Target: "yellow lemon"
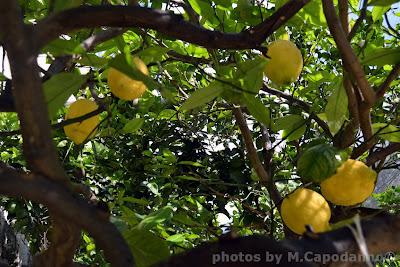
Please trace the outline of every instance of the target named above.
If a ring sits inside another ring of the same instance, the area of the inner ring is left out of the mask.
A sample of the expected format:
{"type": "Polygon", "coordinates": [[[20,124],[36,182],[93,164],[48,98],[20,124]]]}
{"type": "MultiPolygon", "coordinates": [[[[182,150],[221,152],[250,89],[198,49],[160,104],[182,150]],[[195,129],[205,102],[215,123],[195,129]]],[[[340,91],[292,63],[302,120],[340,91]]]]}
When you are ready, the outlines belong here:
{"type": "Polygon", "coordinates": [[[329,222],[331,215],[331,211],[329,205],[322,195],[312,190],[304,188],[299,188],[284,198],[281,207],[281,216],[285,224],[289,229],[298,234],[303,234],[306,230],[305,226],[310,225],[315,232],[323,232],[329,230],[329,222]]]}
{"type": "MultiPolygon", "coordinates": [[[[110,68],[108,74],[108,84],[112,93],[117,97],[124,100],[133,100],[142,96],[147,88],[145,84],[141,81],[135,80],[114,68],[110,68]]],[[[146,65],[142,60],[137,57],[133,57],[133,63],[137,68],[141,72],[146,75],[150,75],[148,69],[146,65]]]]}
{"type": "Polygon", "coordinates": [[[367,199],[372,193],[375,187],[377,173],[360,161],[349,159],[338,168],[335,174],[320,183],[322,193],[325,198],[336,205],[349,206],[361,203],[367,199]]]}
{"type": "MultiPolygon", "coordinates": [[[[95,115],[83,121],[74,123],[64,126],[64,131],[67,137],[71,139],[75,144],[80,144],[91,137],[93,137],[96,131],[96,129],[100,121],[99,115],[95,115]]],[[[79,99],[70,105],[66,114],[65,119],[70,119],[79,117],[89,113],[96,110],[98,106],[95,102],[87,99],[79,99]]]]}
{"type": "Polygon", "coordinates": [[[274,83],[278,85],[281,85],[292,82],[297,80],[301,72],[303,65],[303,60],[302,55],[300,51],[295,44],[290,41],[286,40],[277,40],[273,42],[268,46],[267,57],[268,55],[269,59],[264,71],[266,76],[274,83]]]}

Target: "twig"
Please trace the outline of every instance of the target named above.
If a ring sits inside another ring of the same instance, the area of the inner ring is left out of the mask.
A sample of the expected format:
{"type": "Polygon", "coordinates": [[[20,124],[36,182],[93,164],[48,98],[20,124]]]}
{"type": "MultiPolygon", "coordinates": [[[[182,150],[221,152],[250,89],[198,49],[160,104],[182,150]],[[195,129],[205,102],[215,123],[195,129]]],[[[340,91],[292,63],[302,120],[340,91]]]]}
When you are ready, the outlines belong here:
{"type": "Polygon", "coordinates": [[[360,15],[357,19],[350,32],[347,37],[347,38],[350,42],[351,40],[355,35],[363,20],[365,19],[367,11],[368,4],[368,0],[363,0],[363,2],[362,7],[360,11],[360,15]]]}
{"type": "Polygon", "coordinates": [[[262,164],[258,156],[257,151],[253,143],[253,139],[250,131],[247,125],[247,123],[240,108],[233,109],[233,113],[236,119],[236,122],[239,127],[241,131],[242,135],[250,161],[258,176],[260,180],[260,182],[266,186],[271,198],[274,202],[276,206],[280,206],[279,205],[281,198],[280,194],[273,182],[272,178],[265,169],[262,164]]]}
{"type": "Polygon", "coordinates": [[[400,151],[400,143],[390,143],[387,147],[383,148],[369,154],[366,160],[366,164],[369,166],[373,165],[375,163],[380,160],[384,161],[385,158],[390,155],[396,152],[400,151]]]}
{"type": "Polygon", "coordinates": [[[391,35],[397,38],[398,39],[400,39],[400,35],[398,31],[391,25],[389,20],[388,18],[387,11],[384,15],[385,21],[388,27],[392,32],[391,35]]]}
{"type": "Polygon", "coordinates": [[[382,97],[383,97],[386,92],[390,86],[390,85],[394,80],[398,78],[400,71],[400,64],[396,64],[386,78],[384,82],[380,85],[376,91],[377,101],[382,97]]]}

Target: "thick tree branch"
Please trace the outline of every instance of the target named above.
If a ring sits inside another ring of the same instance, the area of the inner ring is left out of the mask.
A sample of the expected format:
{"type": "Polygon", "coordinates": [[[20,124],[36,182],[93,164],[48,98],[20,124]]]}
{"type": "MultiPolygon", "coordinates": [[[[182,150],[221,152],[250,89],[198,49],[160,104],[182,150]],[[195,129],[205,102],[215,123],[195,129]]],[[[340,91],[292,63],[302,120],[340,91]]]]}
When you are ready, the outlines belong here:
{"type": "Polygon", "coordinates": [[[347,34],[349,31],[349,27],[348,14],[349,4],[348,0],[339,0],[339,12],[340,22],[343,28],[343,31],[347,34]]]}
{"type": "Polygon", "coordinates": [[[7,51],[12,75],[13,93],[16,107],[20,121],[23,139],[23,144],[24,154],[29,165],[32,169],[50,178],[67,183],[68,179],[58,159],[58,155],[52,141],[47,108],[44,98],[39,73],[39,69],[36,62],[36,55],[33,51],[29,32],[23,23],[22,15],[16,1],[0,1],[0,8],[0,39],[7,51]]]}
{"type": "Polygon", "coordinates": [[[378,161],[385,160],[386,157],[392,154],[400,151],[400,143],[390,143],[387,147],[380,149],[369,154],[366,160],[366,163],[369,167],[378,161]]]}
{"type": "Polygon", "coordinates": [[[376,92],[377,100],[376,98],[377,102],[381,97],[383,97],[386,92],[389,88],[391,83],[396,79],[398,78],[400,71],[400,64],[396,64],[386,78],[384,82],[379,86],[376,92]]]}
{"type": "Polygon", "coordinates": [[[59,219],[63,219],[84,229],[93,237],[100,248],[104,250],[105,257],[113,266],[120,267],[125,267],[134,266],[133,259],[130,250],[122,236],[113,224],[103,218],[100,212],[81,198],[73,196],[70,191],[63,186],[55,182],[38,175],[21,173],[0,163],[0,194],[6,195],[12,197],[22,197],[44,205],[59,219]]]}
{"type": "Polygon", "coordinates": [[[344,63],[346,69],[356,81],[359,88],[362,94],[364,101],[370,106],[374,105],[375,99],[375,94],[367,80],[364,72],[361,65],[350,44],[347,39],[347,35],[344,31],[342,26],[336,14],[335,8],[333,4],[332,0],[322,0],[324,13],[331,33],[336,43],[344,63]]]}
{"type": "Polygon", "coordinates": [[[238,49],[260,48],[261,43],[265,41],[266,37],[276,30],[286,22],[300,10],[310,0],[291,0],[279,9],[270,17],[260,24],[248,30],[238,33],[224,33],[217,31],[211,31],[189,22],[183,20],[182,16],[165,11],[157,10],[135,6],[84,6],[64,11],[50,16],[39,22],[33,29],[36,39],[36,47],[38,50],[52,40],[63,34],[84,28],[93,28],[102,26],[117,27],[140,27],[156,30],[168,36],[209,48],[238,49]]]}
{"type": "Polygon", "coordinates": [[[240,108],[234,108],[233,113],[235,117],[237,125],[238,125],[241,131],[248,155],[249,159],[259,178],[261,183],[265,185],[269,193],[271,198],[276,206],[279,207],[281,199],[281,196],[274,183],[274,182],[266,170],[265,170],[263,165],[258,156],[257,151],[253,143],[252,135],[247,125],[247,123],[240,108]]]}
{"type": "MultiPolygon", "coordinates": [[[[344,227],[330,232],[319,234],[306,234],[302,239],[292,240],[288,239],[278,242],[263,236],[256,235],[236,238],[222,239],[217,242],[206,243],[195,248],[187,252],[172,257],[169,261],[156,265],[158,267],[184,267],[188,266],[197,267],[231,267],[239,266],[243,267],[266,266],[276,266],[278,265],[287,266],[364,266],[366,262],[363,259],[355,238],[351,231],[348,227],[344,227]],[[240,254],[259,255],[260,261],[238,261],[234,262],[225,260],[236,254],[236,259],[240,254]],[[268,255],[274,255],[276,261],[276,255],[280,255],[281,259],[280,263],[268,261],[268,255]],[[323,263],[317,259],[318,255],[322,259],[323,256],[327,257],[327,262],[323,263]],[[297,260],[289,258],[294,255],[298,255],[297,260]],[[352,259],[357,261],[350,262],[350,255],[355,256],[352,259]],[[346,259],[347,253],[347,262],[337,261],[340,259],[346,259]]],[[[400,251],[400,218],[396,216],[391,216],[386,214],[382,214],[372,218],[362,220],[361,226],[369,253],[372,255],[378,255],[382,253],[400,251]]]]}

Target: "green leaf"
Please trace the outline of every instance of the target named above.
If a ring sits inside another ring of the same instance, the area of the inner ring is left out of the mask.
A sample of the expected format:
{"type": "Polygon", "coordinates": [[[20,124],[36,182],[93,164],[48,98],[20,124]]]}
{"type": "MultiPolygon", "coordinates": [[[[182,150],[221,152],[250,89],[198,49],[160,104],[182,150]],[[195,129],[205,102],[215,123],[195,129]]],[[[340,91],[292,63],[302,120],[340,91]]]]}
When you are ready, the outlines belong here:
{"type": "Polygon", "coordinates": [[[48,106],[49,116],[53,119],[57,114],[58,109],[64,106],[65,103],[70,96],[78,91],[86,81],[87,77],[76,73],[60,73],[53,76],[43,84],[43,88],[46,102],[48,106]]]}
{"type": "Polygon", "coordinates": [[[362,62],[363,65],[375,65],[377,66],[392,65],[400,63],[400,48],[396,47],[398,48],[379,48],[368,51],[368,52],[363,59],[362,62]]]}
{"type": "Polygon", "coordinates": [[[124,236],[128,244],[132,251],[135,261],[136,266],[140,267],[144,267],[151,266],[155,264],[168,258],[170,253],[169,252],[169,248],[167,242],[149,231],[144,229],[136,228],[131,229],[133,230],[129,230],[124,233],[124,236]]]}
{"type": "Polygon", "coordinates": [[[122,35],[120,35],[112,39],[120,52],[120,53],[124,54],[125,52],[126,47],[128,47],[129,49],[129,47],[126,43],[122,35]]]}
{"type": "Polygon", "coordinates": [[[310,147],[309,144],[307,144],[297,163],[298,172],[305,182],[314,182],[318,183],[329,177],[335,173],[337,168],[343,163],[342,159],[340,156],[340,151],[328,144],[318,144],[310,147]]]}
{"type": "Polygon", "coordinates": [[[291,141],[296,140],[302,137],[306,129],[306,124],[304,119],[302,116],[294,114],[290,114],[292,115],[288,115],[281,118],[276,119],[274,126],[274,130],[276,131],[283,130],[282,137],[282,138],[286,139],[287,142],[291,141]]]}
{"type": "Polygon", "coordinates": [[[84,54],[80,60],[78,61],[81,65],[97,67],[101,68],[102,67],[106,66],[108,62],[108,60],[102,57],[100,57],[94,54],[84,54]]]}
{"type": "Polygon", "coordinates": [[[166,241],[174,243],[181,243],[185,241],[186,239],[186,235],[184,234],[174,234],[176,235],[172,235],[167,238],[166,241]]]}
{"type": "Polygon", "coordinates": [[[399,1],[397,0],[372,0],[367,4],[370,6],[382,6],[387,7],[385,6],[390,6],[395,3],[399,1]]]}
{"type": "Polygon", "coordinates": [[[135,80],[137,80],[141,81],[146,84],[146,86],[150,89],[158,88],[159,87],[158,83],[148,76],[144,74],[140,71],[137,68],[132,62],[128,62],[125,54],[120,54],[113,59],[109,62],[109,66],[114,68],[120,71],[135,80]]]}
{"type": "Polygon", "coordinates": [[[190,226],[198,226],[199,224],[199,222],[195,221],[188,215],[184,212],[180,211],[176,213],[175,212],[172,220],[176,222],[184,224],[190,226]]]}
{"type": "Polygon", "coordinates": [[[174,178],[183,180],[192,181],[199,181],[199,178],[193,177],[194,176],[182,175],[177,175],[179,176],[174,176],[174,178]]]}
{"type": "Polygon", "coordinates": [[[146,64],[148,64],[152,62],[156,62],[161,61],[167,58],[167,53],[170,49],[171,48],[156,46],[152,46],[150,47],[145,49],[136,54],[146,64]]]}
{"type": "Polygon", "coordinates": [[[54,56],[59,56],[67,54],[79,54],[85,52],[84,48],[81,45],[78,41],[74,40],[56,39],[48,44],[48,45],[42,50],[47,51],[53,55],[54,56]]]}
{"type": "Polygon", "coordinates": [[[400,128],[394,125],[392,125],[384,123],[375,123],[373,124],[372,125],[372,129],[374,134],[376,133],[378,136],[385,140],[392,142],[400,142],[400,128]]]}
{"type": "Polygon", "coordinates": [[[340,82],[335,84],[335,87],[332,93],[328,98],[328,102],[325,108],[325,112],[329,128],[334,136],[340,129],[343,124],[347,118],[348,112],[348,98],[344,88],[342,80],[340,82]]]}
{"type": "Polygon", "coordinates": [[[215,18],[214,11],[212,7],[208,1],[206,0],[189,0],[189,2],[194,11],[202,17],[202,21],[205,21],[210,19],[215,18]]]}
{"type": "Polygon", "coordinates": [[[372,18],[374,22],[378,21],[383,19],[384,12],[385,14],[390,8],[390,6],[374,6],[372,10],[372,18]]]}
{"type": "Polygon", "coordinates": [[[196,167],[206,167],[200,163],[191,161],[181,161],[179,162],[178,163],[178,164],[183,165],[188,165],[196,167]]]}
{"type": "Polygon", "coordinates": [[[265,107],[265,106],[258,98],[248,94],[244,94],[246,105],[246,106],[250,112],[254,117],[256,120],[262,123],[267,127],[271,126],[270,125],[271,118],[270,117],[270,112],[269,108],[265,107]]]}
{"type": "Polygon", "coordinates": [[[303,21],[309,22],[315,25],[319,26],[323,26],[326,24],[326,20],[323,12],[322,1],[310,1],[310,3],[306,5],[298,12],[297,16],[302,18],[303,21]]]}
{"type": "Polygon", "coordinates": [[[146,206],[144,205],[149,205],[149,201],[143,198],[140,199],[132,197],[124,197],[121,199],[125,202],[127,202],[141,205],[146,206]]]}
{"type": "Polygon", "coordinates": [[[54,11],[58,12],[64,10],[64,9],[68,9],[76,7],[81,5],[83,1],[84,0],[55,0],[54,9],[54,11]]]}
{"type": "Polygon", "coordinates": [[[142,118],[136,118],[129,120],[125,125],[122,130],[125,133],[134,133],[141,128],[144,122],[144,119],[142,118]]]}
{"type": "Polygon", "coordinates": [[[219,96],[223,91],[223,87],[218,84],[219,83],[213,82],[206,87],[201,88],[197,90],[182,104],[181,109],[182,110],[190,110],[196,108],[205,104],[211,101],[215,98],[219,96]]]}
{"type": "Polygon", "coordinates": [[[138,228],[140,229],[144,228],[145,229],[150,229],[159,224],[171,219],[173,216],[173,208],[169,206],[165,206],[157,211],[148,215],[139,223],[138,228]]]}
{"type": "Polygon", "coordinates": [[[189,55],[197,57],[209,58],[208,50],[202,47],[195,45],[191,44],[185,48],[186,51],[189,55]]]}
{"type": "Polygon", "coordinates": [[[253,60],[249,60],[242,62],[237,65],[238,69],[234,75],[234,79],[240,81],[241,85],[246,91],[250,91],[256,93],[259,91],[262,86],[263,82],[264,70],[267,63],[267,59],[261,56],[253,60]]]}
{"type": "Polygon", "coordinates": [[[0,81],[6,81],[7,78],[5,77],[3,73],[0,73],[0,81]]]}

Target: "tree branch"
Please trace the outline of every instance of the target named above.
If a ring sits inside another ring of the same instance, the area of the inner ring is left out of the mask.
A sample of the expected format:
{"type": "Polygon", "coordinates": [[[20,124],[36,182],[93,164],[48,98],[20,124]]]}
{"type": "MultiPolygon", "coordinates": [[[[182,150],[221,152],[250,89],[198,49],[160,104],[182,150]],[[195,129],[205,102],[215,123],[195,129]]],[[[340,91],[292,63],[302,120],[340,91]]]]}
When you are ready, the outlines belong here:
{"type": "Polygon", "coordinates": [[[349,31],[348,11],[349,5],[348,0],[339,0],[339,15],[341,24],[343,28],[343,31],[347,34],[349,31]]]}
{"type": "Polygon", "coordinates": [[[60,164],[56,150],[52,140],[47,108],[44,98],[39,71],[36,60],[36,55],[32,49],[30,33],[23,23],[21,14],[17,1],[0,1],[0,13],[3,14],[0,18],[0,39],[7,51],[12,75],[13,93],[16,107],[20,121],[22,133],[24,154],[30,168],[52,179],[67,183],[69,180],[60,164]]]}
{"type": "Polygon", "coordinates": [[[281,196],[268,172],[265,170],[258,156],[257,151],[253,143],[253,139],[250,131],[247,125],[247,123],[240,108],[234,108],[233,113],[236,119],[236,122],[239,127],[241,131],[248,155],[249,159],[259,178],[261,183],[265,185],[269,193],[271,198],[276,206],[279,207],[281,199],[281,196]]]}
{"type": "Polygon", "coordinates": [[[363,0],[363,2],[362,7],[360,11],[360,15],[357,19],[350,32],[347,37],[347,38],[350,42],[351,40],[355,35],[363,20],[365,19],[367,11],[368,4],[368,0],[363,0]]]}
{"type": "Polygon", "coordinates": [[[382,97],[383,97],[386,92],[390,86],[391,83],[399,76],[400,70],[400,64],[396,64],[386,78],[384,82],[380,85],[376,91],[376,96],[377,96],[376,100],[378,100],[382,97]]]}
{"type": "Polygon", "coordinates": [[[100,211],[96,211],[96,209],[81,198],[73,196],[70,191],[63,186],[40,175],[21,173],[0,163],[0,194],[6,195],[12,197],[22,197],[44,205],[58,218],[63,219],[84,229],[93,237],[100,248],[104,250],[105,257],[113,266],[120,267],[125,267],[134,266],[134,264],[131,252],[124,239],[114,225],[102,217],[100,211]]]}
{"type": "Polygon", "coordinates": [[[291,0],[279,9],[270,17],[260,24],[248,30],[238,33],[224,33],[217,31],[208,30],[192,23],[185,21],[181,15],[172,14],[171,12],[151,9],[137,6],[84,6],[64,11],[50,16],[40,21],[32,28],[35,35],[35,46],[38,50],[52,40],[63,34],[84,28],[93,28],[102,26],[117,27],[141,27],[156,30],[168,36],[209,48],[236,49],[260,48],[261,43],[265,41],[266,37],[276,30],[298,12],[310,0],[291,0]]]}
{"type": "Polygon", "coordinates": [[[366,165],[370,166],[377,162],[378,161],[385,160],[386,157],[396,152],[400,151],[400,143],[390,143],[387,147],[380,149],[369,154],[366,160],[366,165]]]}
{"type": "Polygon", "coordinates": [[[335,8],[333,4],[332,0],[322,0],[324,13],[331,33],[336,43],[344,63],[346,69],[356,81],[361,92],[365,102],[370,106],[374,105],[375,99],[375,94],[367,80],[364,72],[361,65],[350,44],[347,39],[347,35],[344,31],[342,26],[336,14],[335,8]]]}
{"type": "MultiPolygon", "coordinates": [[[[156,265],[158,267],[184,267],[188,266],[197,267],[225,267],[240,266],[244,267],[265,266],[273,266],[278,265],[277,262],[268,261],[268,255],[274,255],[276,261],[276,256],[282,256],[279,265],[288,266],[365,266],[365,260],[359,250],[359,246],[349,227],[344,227],[336,230],[320,234],[313,233],[304,235],[302,239],[293,240],[287,239],[280,242],[271,239],[265,236],[255,235],[224,240],[203,244],[187,252],[173,256],[166,262],[156,265]],[[260,261],[243,261],[234,263],[223,259],[230,258],[231,254],[237,256],[241,254],[259,255],[260,261]],[[322,258],[323,256],[327,257],[327,262],[318,261],[318,257],[322,258]],[[298,260],[289,259],[294,255],[298,255],[298,260]],[[354,261],[349,262],[351,256],[354,261]]],[[[387,252],[393,252],[400,251],[400,217],[384,214],[375,216],[371,219],[365,219],[361,221],[361,227],[369,252],[372,256],[387,252]]]]}

